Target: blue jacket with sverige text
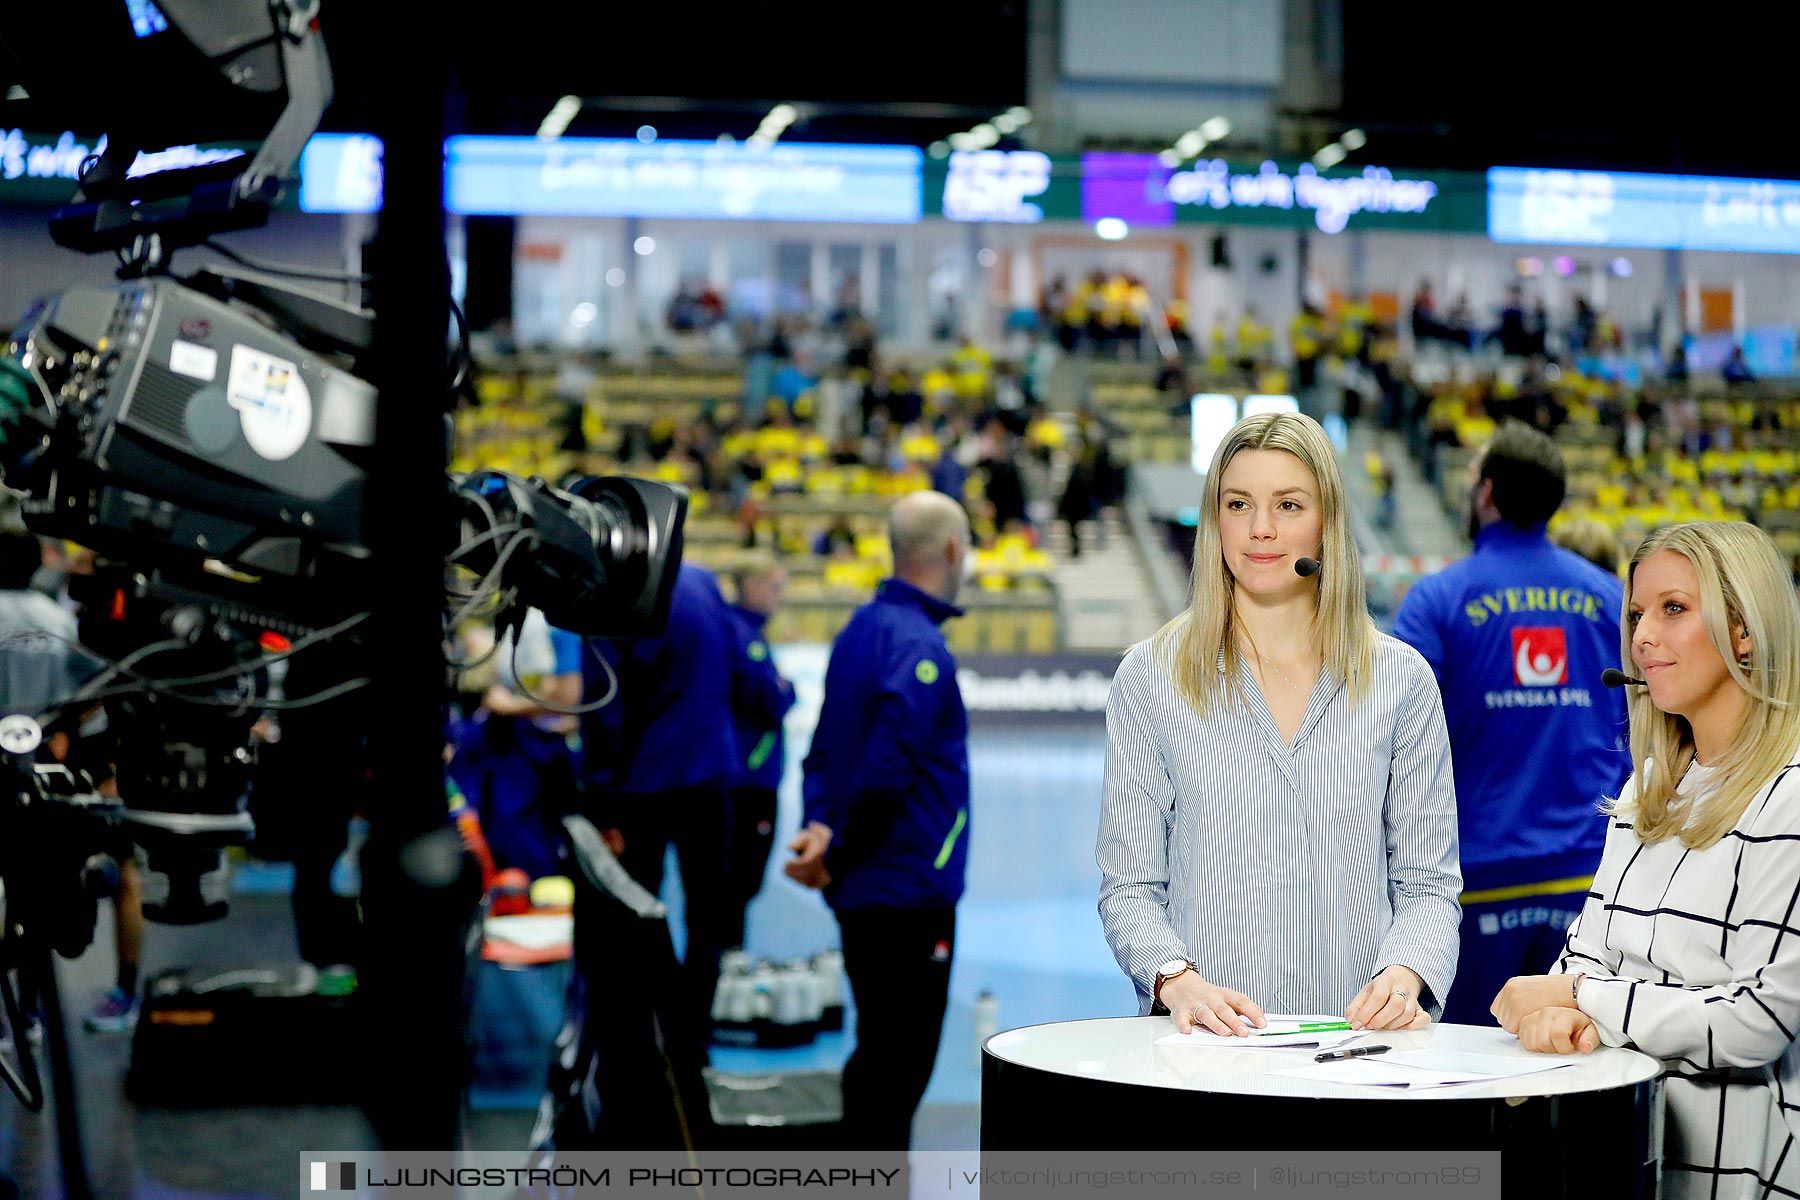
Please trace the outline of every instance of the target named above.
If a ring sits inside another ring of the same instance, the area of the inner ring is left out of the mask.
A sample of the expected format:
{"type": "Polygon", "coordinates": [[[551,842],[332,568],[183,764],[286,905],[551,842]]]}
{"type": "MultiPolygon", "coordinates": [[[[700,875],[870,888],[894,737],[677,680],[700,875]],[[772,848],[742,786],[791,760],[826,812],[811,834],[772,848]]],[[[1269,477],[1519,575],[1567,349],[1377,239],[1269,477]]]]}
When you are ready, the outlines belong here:
{"type": "Polygon", "coordinates": [[[1394,635],[1419,650],[1438,677],[1452,750],[1464,885],[1471,892],[1591,877],[1598,863],[1609,825],[1598,806],[1618,794],[1631,769],[1624,695],[1600,683],[1603,670],[1619,665],[1623,584],[1613,575],[1549,541],[1544,524],[1524,530],[1501,519],[1480,532],[1472,555],[1413,585],[1395,618],[1394,635]]]}

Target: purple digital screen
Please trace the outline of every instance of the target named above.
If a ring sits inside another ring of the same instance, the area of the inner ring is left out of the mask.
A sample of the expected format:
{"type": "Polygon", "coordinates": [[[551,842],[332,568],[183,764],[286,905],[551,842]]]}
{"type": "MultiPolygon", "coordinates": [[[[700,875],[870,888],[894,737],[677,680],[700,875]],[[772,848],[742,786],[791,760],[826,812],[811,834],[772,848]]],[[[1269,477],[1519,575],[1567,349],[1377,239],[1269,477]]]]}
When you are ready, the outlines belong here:
{"type": "Polygon", "coordinates": [[[1082,212],[1084,221],[1091,223],[1104,218],[1119,218],[1133,226],[1167,226],[1174,223],[1175,206],[1167,197],[1166,183],[1170,173],[1154,153],[1091,152],[1082,156],[1082,212]]]}

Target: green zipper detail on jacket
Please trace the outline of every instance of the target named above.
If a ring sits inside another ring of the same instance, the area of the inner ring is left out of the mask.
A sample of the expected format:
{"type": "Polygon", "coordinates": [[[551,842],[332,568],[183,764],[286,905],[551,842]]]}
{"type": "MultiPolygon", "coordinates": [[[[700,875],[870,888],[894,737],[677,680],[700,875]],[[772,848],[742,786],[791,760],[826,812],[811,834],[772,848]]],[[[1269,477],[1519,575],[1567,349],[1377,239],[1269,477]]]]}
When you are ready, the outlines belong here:
{"type": "Polygon", "coordinates": [[[947,865],[957,841],[966,824],[967,818],[967,808],[960,809],[952,827],[943,844],[934,864],[936,869],[941,870],[947,865]]]}

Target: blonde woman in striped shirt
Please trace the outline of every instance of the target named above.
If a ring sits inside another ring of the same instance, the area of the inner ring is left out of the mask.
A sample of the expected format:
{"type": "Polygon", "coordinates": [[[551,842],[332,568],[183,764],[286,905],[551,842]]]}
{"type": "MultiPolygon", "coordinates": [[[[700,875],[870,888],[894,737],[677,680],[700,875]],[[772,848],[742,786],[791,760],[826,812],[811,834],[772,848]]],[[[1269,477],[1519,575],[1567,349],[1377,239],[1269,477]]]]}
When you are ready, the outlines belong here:
{"type": "Polygon", "coordinates": [[[1297,413],[1245,418],[1221,442],[1207,474],[1196,541],[1191,609],[1124,656],[1107,705],[1108,750],[1096,856],[1103,875],[1099,906],[1107,938],[1147,1013],[1167,1009],[1178,1029],[1240,1035],[1272,1013],[1343,1013],[1357,1028],[1418,1028],[1428,1023],[1451,986],[1458,949],[1460,873],[1450,752],[1436,678],[1416,650],[1378,632],[1368,616],[1337,457],[1319,424],[1297,413]]]}

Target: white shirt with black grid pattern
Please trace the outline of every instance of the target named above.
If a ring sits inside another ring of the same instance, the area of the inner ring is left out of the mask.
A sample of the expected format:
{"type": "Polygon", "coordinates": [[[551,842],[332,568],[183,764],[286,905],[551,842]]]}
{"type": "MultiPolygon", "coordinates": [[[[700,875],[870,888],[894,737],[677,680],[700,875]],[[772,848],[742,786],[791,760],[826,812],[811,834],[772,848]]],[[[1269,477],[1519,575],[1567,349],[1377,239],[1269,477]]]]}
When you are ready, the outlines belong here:
{"type": "MultiPolygon", "coordinates": [[[[1800,1027],[1800,752],[1798,747],[1786,767],[1760,789],[1733,831],[1706,850],[1690,850],[1674,838],[1647,845],[1627,820],[1614,820],[1593,888],[1553,970],[1586,975],[1577,998],[1607,1045],[1627,1046],[1662,1059],[1667,1068],[1663,1192],[1664,1197],[1800,1196],[1800,1053],[1794,1038],[1800,1027]]],[[[1695,763],[1677,790],[1698,813],[1717,778],[1713,769],[1695,763]]]]}

